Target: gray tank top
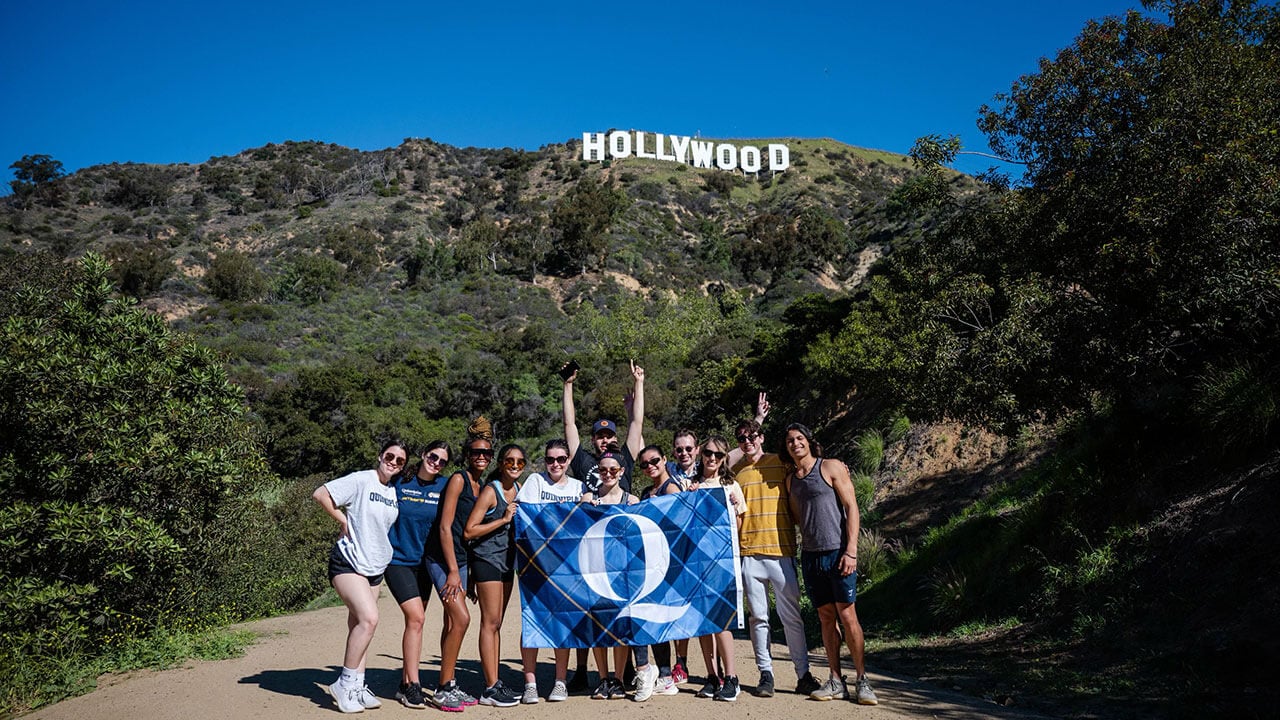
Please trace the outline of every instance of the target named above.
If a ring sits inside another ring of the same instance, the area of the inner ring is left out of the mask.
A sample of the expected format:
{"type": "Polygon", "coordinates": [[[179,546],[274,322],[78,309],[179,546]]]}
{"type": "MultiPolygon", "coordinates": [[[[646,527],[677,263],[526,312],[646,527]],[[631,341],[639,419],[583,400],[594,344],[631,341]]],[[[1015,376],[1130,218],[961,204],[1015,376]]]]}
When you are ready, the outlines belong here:
{"type": "Polygon", "coordinates": [[[826,552],[842,548],[845,543],[846,519],[843,506],[833,488],[825,482],[821,473],[822,461],[820,457],[805,477],[795,478],[791,484],[790,495],[795,501],[799,514],[798,523],[801,534],[801,550],[809,552],[826,552]]]}
{"type": "MultiPolygon", "coordinates": [[[[513,567],[514,545],[511,541],[514,529],[514,525],[508,525],[476,539],[471,549],[473,557],[478,560],[483,560],[501,571],[505,572],[513,567]]],[[[484,514],[484,521],[488,523],[504,516],[508,505],[500,479],[490,482],[496,494],[496,505],[484,514]]],[[[519,487],[517,482],[517,493],[519,487]]]]}

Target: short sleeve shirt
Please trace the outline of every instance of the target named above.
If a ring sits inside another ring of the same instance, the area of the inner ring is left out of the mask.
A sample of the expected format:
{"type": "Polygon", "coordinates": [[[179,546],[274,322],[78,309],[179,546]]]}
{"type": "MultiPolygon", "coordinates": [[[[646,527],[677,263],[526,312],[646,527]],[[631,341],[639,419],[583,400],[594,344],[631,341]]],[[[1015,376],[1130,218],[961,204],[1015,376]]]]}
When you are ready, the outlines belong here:
{"type": "MultiPolygon", "coordinates": [[[[594,454],[587,450],[586,444],[580,446],[571,461],[570,468],[573,477],[580,479],[588,492],[596,492],[600,486],[600,480],[598,470],[598,457],[594,454]]],[[[625,444],[619,451],[622,461],[623,472],[619,484],[625,492],[630,493],[632,486],[632,476],[634,468],[634,459],[625,444]]]]}
{"type": "Polygon", "coordinates": [[[744,518],[740,534],[740,547],[743,555],[760,555],[774,557],[794,557],[796,550],[796,530],[789,509],[785,480],[787,471],[778,455],[766,452],[755,463],[744,457],[732,469],[745,497],[748,510],[744,518]]]}
{"type": "Polygon", "coordinates": [[[338,539],[337,548],[347,562],[361,575],[374,576],[384,572],[394,553],[387,534],[398,516],[397,489],[381,484],[375,469],[355,472],[324,484],[336,506],[346,508],[348,535],[338,539]]]}

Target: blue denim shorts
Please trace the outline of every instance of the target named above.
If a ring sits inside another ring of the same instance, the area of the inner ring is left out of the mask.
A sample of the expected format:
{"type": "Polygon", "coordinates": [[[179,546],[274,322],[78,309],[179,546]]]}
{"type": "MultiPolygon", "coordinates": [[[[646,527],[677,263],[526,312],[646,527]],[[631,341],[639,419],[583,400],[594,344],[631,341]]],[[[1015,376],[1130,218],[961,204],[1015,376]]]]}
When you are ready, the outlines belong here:
{"type": "Polygon", "coordinates": [[[856,601],[857,581],[857,571],[842,577],[839,567],[840,558],[843,554],[842,548],[824,552],[803,551],[801,555],[801,567],[807,595],[815,608],[832,603],[852,604],[856,601]]]}
{"type": "MultiPolygon", "coordinates": [[[[425,569],[430,577],[439,597],[443,598],[442,593],[447,580],[448,570],[443,561],[439,561],[427,555],[424,559],[425,569]]],[[[459,564],[459,571],[461,584],[464,592],[468,585],[468,572],[470,567],[464,562],[459,564]]]]}

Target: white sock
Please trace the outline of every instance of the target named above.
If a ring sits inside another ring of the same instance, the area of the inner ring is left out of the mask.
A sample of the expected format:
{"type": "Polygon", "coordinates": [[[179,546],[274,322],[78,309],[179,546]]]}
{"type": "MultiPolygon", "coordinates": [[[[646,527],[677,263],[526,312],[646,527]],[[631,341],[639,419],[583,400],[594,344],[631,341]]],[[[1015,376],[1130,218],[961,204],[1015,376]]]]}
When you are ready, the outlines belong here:
{"type": "Polygon", "coordinates": [[[357,683],[360,673],[354,669],[344,667],[342,669],[339,679],[339,684],[345,687],[358,687],[357,683]]]}
{"type": "Polygon", "coordinates": [[[365,687],[365,672],[357,672],[355,682],[356,687],[365,687]]]}

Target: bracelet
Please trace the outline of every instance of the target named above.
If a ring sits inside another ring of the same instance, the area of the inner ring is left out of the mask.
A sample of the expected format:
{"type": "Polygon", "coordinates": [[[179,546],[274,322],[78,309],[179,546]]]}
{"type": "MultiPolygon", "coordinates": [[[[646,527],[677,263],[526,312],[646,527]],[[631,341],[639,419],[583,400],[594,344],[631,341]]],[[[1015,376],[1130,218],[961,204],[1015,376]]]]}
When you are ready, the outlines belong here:
{"type": "Polygon", "coordinates": [[[851,558],[852,559],[857,560],[857,556],[856,555],[852,555],[846,552],[847,553],[843,553],[843,555],[851,558]]]}

